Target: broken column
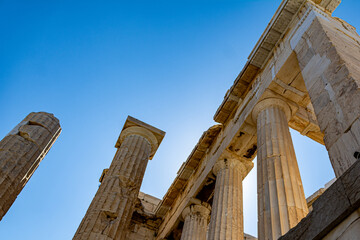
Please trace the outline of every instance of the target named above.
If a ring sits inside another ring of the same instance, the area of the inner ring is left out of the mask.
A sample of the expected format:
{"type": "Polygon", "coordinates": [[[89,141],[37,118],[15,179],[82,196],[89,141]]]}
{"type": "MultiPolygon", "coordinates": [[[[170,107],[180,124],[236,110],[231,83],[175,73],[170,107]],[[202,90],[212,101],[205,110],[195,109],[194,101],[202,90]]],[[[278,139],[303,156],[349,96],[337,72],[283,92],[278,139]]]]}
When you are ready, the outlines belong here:
{"type": "Polygon", "coordinates": [[[257,140],[258,152],[257,156],[258,212],[258,236],[259,240],[272,239],[277,239],[298,223],[301,219],[307,215],[308,211],[300,174],[288,125],[288,121],[291,115],[291,110],[286,102],[279,99],[269,98],[258,103],[253,110],[253,118],[257,123],[257,140]]]}
{"type": "Polygon", "coordinates": [[[318,123],[321,130],[324,134],[324,142],[329,154],[332,166],[337,177],[341,176],[358,158],[356,152],[360,152],[360,38],[355,28],[346,22],[340,19],[331,17],[329,13],[323,11],[312,4],[307,3],[302,25],[296,30],[290,42],[292,49],[296,52],[303,78],[316,114],[318,123]]]}
{"type": "Polygon", "coordinates": [[[214,165],[213,171],[216,176],[216,180],[214,192],[214,197],[212,205],[211,218],[209,227],[208,240],[214,240],[239,239],[244,239],[243,214],[243,202],[242,183],[243,179],[253,166],[253,162],[239,160],[237,156],[232,156],[229,154],[228,156],[220,158],[214,165]]]}
{"type": "Polygon", "coordinates": [[[207,229],[210,212],[209,208],[203,205],[197,204],[192,204],[184,209],[182,213],[182,216],[184,220],[184,224],[181,236],[181,240],[206,240],[207,229]]]}
{"type": "Polygon", "coordinates": [[[52,114],[41,112],[32,112],[11,131],[0,143],[0,220],[2,219],[37,168],[38,166],[60,134],[61,128],[58,119],[52,114]]]}
{"type": "Polygon", "coordinates": [[[165,134],[164,132],[138,120],[129,116],[126,121],[115,147],[119,148],[118,149],[110,166],[109,169],[103,178],[102,182],[79,227],[73,239],[79,240],[98,239],[110,240],[117,239],[125,239],[127,230],[131,220],[135,205],[148,161],[153,157],[157,149],[165,134]]]}

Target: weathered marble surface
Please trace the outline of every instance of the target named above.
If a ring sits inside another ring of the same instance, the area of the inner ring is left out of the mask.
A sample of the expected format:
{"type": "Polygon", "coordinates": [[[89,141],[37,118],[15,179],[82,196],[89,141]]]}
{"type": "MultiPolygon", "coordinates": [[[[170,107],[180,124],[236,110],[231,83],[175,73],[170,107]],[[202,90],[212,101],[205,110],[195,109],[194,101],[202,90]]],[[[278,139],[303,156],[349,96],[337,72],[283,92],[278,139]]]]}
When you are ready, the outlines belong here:
{"type": "Polygon", "coordinates": [[[206,240],[207,233],[207,229],[210,215],[210,208],[203,205],[195,204],[193,204],[184,209],[182,216],[184,220],[184,224],[181,236],[181,240],[206,240]]]}
{"type": "Polygon", "coordinates": [[[288,120],[291,116],[291,111],[288,105],[283,101],[279,99],[270,98],[262,101],[254,108],[253,117],[257,119],[258,139],[257,173],[258,179],[258,237],[260,240],[271,239],[277,239],[298,223],[308,212],[306,201],[296,157],[288,125],[288,120]]]}
{"type": "Polygon", "coordinates": [[[215,164],[213,172],[216,176],[216,183],[214,191],[214,198],[212,206],[211,218],[209,227],[208,240],[214,240],[239,239],[244,239],[243,212],[243,201],[242,182],[244,178],[253,166],[253,162],[243,162],[235,158],[227,157],[220,160],[215,164]]]}
{"type": "Polygon", "coordinates": [[[136,201],[135,208],[134,212],[133,212],[131,221],[127,235],[126,240],[155,240],[157,230],[162,219],[155,215],[155,210],[161,200],[147,194],[140,192],[138,196],[138,200],[136,201]]]}
{"type": "Polygon", "coordinates": [[[129,231],[129,228],[142,181],[148,161],[155,153],[165,133],[129,116],[120,135],[117,145],[118,149],[110,166],[109,169],[103,178],[100,186],[81,223],[73,239],[76,240],[84,239],[88,240],[97,239],[125,239],[129,231]]]}
{"type": "MultiPolygon", "coordinates": [[[[298,240],[321,239],[327,236],[327,239],[333,239],[333,236],[340,236],[342,232],[350,235],[358,233],[358,228],[346,228],[353,223],[356,227],[359,224],[358,217],[360,205],[360,161],[356,161],[353,165],[338,178],[313,204],[313,210],[296,226],[283,236],[279,240],[298,240]]],[[[358,239],[356,238],[348,238],[351,239],[358,239]]]]}
{"type": "Polygon", "coordinates": [[[296,53],[303,78],[314,108],[318,123],[321,130],[324,134],[324,141],[329,154],[332,165],[336,175],[338,177],[357,160],[353,156],[355,151],[360,151],[360,103],[360,38],[353,27],[344,21],[337,18],[333,18],[319,9],[308,3],[306,12],[304,16],[304,22],[294,35],[290,42],[292,47],[296,53]]]}
{"type": "Polygon", "coordinates": [[[2,219],[26,184],[33,174],[60,134],[61,133],[61,129],[59,121],[53,114],[43,112],[31,113],[12,130],[0,143],[0,220],[2,219]]]}

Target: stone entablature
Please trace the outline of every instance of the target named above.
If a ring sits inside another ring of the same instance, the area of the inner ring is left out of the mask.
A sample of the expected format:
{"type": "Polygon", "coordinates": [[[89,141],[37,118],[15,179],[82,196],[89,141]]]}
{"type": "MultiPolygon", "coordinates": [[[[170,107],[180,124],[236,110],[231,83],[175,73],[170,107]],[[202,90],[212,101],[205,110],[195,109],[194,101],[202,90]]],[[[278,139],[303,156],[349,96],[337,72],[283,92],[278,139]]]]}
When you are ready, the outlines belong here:
{"type": "MultiPolygon", "coordinates": [[[[308,1],[304,0],[287,0],[282,2],[272,19],[249,56],[247,62],[242,70],[235,80],[233,85],[226,94],[222,103],[214,115],[214,121],[221,123],[225,123],[233,110],[235,109],[239,100],[243,100],[248,91],[248,89],[256,76],[264,66],[269,59],[273,55],[278,44],[281,40],[303,6],[308,1]]],[[[341,0],[315,0],[314,3],[325,11],[331,14],[337,7],[340,4],[341,0]]]]}
{"type": "MultiPolygon", "coordinates": [[[[173,203],[164,217],[164,221],[159,230],[159,239],[165,237],[168,232],[172,229],[172,225],[176,223],[181,213],[180,209],[186,206],[189,201],[211,177],[211,170],[216,161],[226,149],[232,151],[242,159],[250,161],[256,156],[257,147],[256,126],[252,120],[251,113],[257,102],[265,98],[275,97],[284,100],[289,104],[292,114],[289,124],[291,126],[319,142],[322,142],[323,135],[319,130],[311,106],[309,98],[305,96],[306,90],[301,100],[305,99],[305,102],[297,103],[287,100],[292,96],[282,96],[272,90],[268,89],[273,80],[278,73],[286,75],[282,67],[292,54],[292,50],[289,45],[289,39],[287,42],[276,48],[276,57],[270,59],[261,72],[252,83],[243,100],[239,99],[234,110],[231,114],[231,121],[225,122],[220,132],[215,138],[213,143],[199,163],[198,170],[191,175],[187,182],[183,184],[184,188],[180,191],[170,187],[168,193],[172,191],[176,192],[176,200],[172,200],[173,203]]],[[[292,26],[296,26],[296,22],[292,22],[292,26]]],[[[300,12],[297,18],[301,18],[300,12]]],[[[298,68],[298,73],[300,72],[300,68],[298,68]]]]}
{"type": "MultiPolygon", "coordinates": [[[[252,111],[259,102],[271,98],[281,102],[286,102],[287,106],[285,113],[289,126],[319,143],[324,144],[324,134],[318,124],[316,108],[314,109],[312,100],[302,77],[302,65],[298,63],[298,59],[293,46],[303,28],[307,23],[308,16],[318,15],[335,21],[347,27],[346,23],[329,16],[341,1],[319,1],[315,3],[308,1],[290,1],[283,2],[258,43],[243,70],[232,87],[226,94],[225,99],[215,116],[215,120],[223,124],[221,131],[214,139],[212,145],[203,156],[200,161],[197,170],[190,174],[182,188],[178,189],[170,187],[169,192],[177,193],[177,197],[171,200],[167,213],[163,217],[163,222],[160,226],[158,239],[164,238],[178,222],[181,211],[194,196],[203,188],[214,181],[215,176],[211,173],[211,169],[225,151],[230,151],[240,159],[250,161],[256,156],[258,149],[256,124],[252,115],[252,111]],[[278,40],[274,37],[274,29],[281,29],[278,40]],[[267,55],[260,52],[269,47],[267,55]],[[286,16],[286,21],[279,21],[286,16]]],[[[300,182],[301,203],[297,208],[299,213],[295,221],[291,220],[288,229],[296,224],[308,211],[300,182]]],[[[352,28],[348,27],[349,31],[348,35],[354,32],[352,28]]]]}
{"type": "Polygon", "coordinates": [[[190,177],[198,168],[200,162],[206,155],[206,153],[211,146],[214,140],[217,136],[222,128],[222,125],[218,124],[220,125],[215,125],[211,127],[206,131],[203,134],[187,159],[182,165],[179,170],[175,179],[167,192],[163,198],[156,211],[156,216],[164,217],[165,213],[170,209],[174,201],[183,190],[185,188],[190,177]]]}

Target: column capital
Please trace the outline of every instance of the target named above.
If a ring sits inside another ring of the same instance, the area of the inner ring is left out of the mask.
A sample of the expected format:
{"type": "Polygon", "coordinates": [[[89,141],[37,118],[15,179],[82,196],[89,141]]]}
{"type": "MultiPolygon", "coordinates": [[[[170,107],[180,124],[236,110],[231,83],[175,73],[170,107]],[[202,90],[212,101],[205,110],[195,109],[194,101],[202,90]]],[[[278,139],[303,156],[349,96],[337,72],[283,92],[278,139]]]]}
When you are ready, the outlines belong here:
{"type": "Polygon", "coordinates": [[[118,139],[115,146],[117,148],[119,148],[126,137],[133,135],[138,135],[143,137],[148,140],[151,146],[151,150],[150,159],[152,159],[165,134],[166,133],[152,126],[141,121],[130,116],[128,116],[118,139]]]}
{"type": "Polygon", "coordinates": [[[215,164],[213,168],[213,172],[216,176],[217,175],[219,171],[224,169],[227,168],[238,168],[241,173],[241,177],[244,178],[250,171],[253,167],[253,162],[251,161],[240,160],[240,159],[233,157],[229,156],[231,157],[223,157],[218,160],[215,164]]]}
{"type": "Polygon", "coordinates": [[[252,112],[252,118],[254,122],[255,123],[256,123],[258,115],[260,112],[272,106],[275,106],[281,108],[284,112],[286,116],[288,121],[290,120],[292,113],[290,106],[284,101],[282,99],[276,98],[269,98],[262,100],[255,105],[252,112]]]}
{"type": "Polygon", "coordinates": [[[209,208],[203,205],[197,204],[193,204],[187,207],[183,210],[182,215],[183,219],[185,219],[188,215],[192,214],[191,215],[197,214],[202,216],[203,218],[208,219],[209,215],[210,217],[210,212],[211,212],[209,208]]]}

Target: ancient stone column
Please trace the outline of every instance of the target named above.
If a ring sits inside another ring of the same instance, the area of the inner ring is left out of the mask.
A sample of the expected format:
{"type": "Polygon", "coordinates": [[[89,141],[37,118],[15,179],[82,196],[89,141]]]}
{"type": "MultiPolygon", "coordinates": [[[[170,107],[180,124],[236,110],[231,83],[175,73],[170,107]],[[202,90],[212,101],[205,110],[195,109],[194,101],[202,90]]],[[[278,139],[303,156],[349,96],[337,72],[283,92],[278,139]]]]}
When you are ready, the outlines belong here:
{"type": "Polygon", "coordinates": [[[258,197],[258,236],[259,240],[277,239],[298,223],[301,219],[307,215],[308,210],[294,149],[288,125],[288,121],[291,115],[291,110],[285,102],[279,99],[271,98],[262,101],[256,105],[253,111],[253,120],[257,119],[257,141],[258,151],[257,155],[258,197]]]}
{"type": "Polygon", "coordinates": [[[36,113],[31,113],[10,132],[0,143],[0,220],[2,219],[26,184],[59,135],[61,131],[61,128],[58,119],[52,114],[41,112],[36,113]]]}
{"type": "Polygon", "coordinates": [[[216,176],[216,180],[214,192],[214,197],[212,207],[210,224],[209,228],[208,239],[211,240],[244,239],[243,222],[243,207],[242,184],[243,179],[253,166],[252,162],[243,161],[230,157],[228,158],[221,158],[214,166],[213,171],[216,176]]]}
{"type": "Polygon", "coordinates": [[[296,53],[304,82],[309,94],[317,119],[320,128],[324,135],[324,142],[329,154],[330,160],[336,176],[339,177],[357,160],[357,156],[356,152],[360,152],[360,41],[360,37],[353,26],[338,18],[334,18],[309,2],[304,6],[307,8],[302,19],[302,23],[295,32],[290,42],[291,46],[296,53]]]}
{"type": "Polygon", "coordinates": [[[146,167],[149,159],[153,157],[165,133],[151,126],[129,116],[116,145],[118,149],[110,166],[109,169],[103,178],[102,182],[79,227],[73,239],[80,240],[85,240],[99,239],[104,240],[125,239],[128,226],[129,226],[146,167]]]}
{"type": "Polygon", "coordinates": [[[206,206],[195,204],[197,205],[191,205],[185,208],[182,213],[182,216],[184,220],[184,224],[181,236],[181,240],[206,240],[207,229],[210,212],[209,208],[205,207],[206,206]]]}

